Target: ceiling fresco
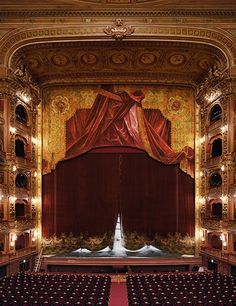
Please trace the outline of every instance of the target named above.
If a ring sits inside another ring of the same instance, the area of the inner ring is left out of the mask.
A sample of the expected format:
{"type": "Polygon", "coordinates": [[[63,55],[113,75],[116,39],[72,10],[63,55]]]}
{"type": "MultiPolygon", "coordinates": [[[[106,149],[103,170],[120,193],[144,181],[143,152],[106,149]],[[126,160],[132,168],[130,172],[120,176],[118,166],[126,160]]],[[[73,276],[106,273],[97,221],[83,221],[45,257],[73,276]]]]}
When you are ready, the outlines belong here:
{"type": "Polygon", "coordinates": [[[161,41],[157,42],[139,41],[126,41],[122,42],[108,41],[96,41],[91,42],[69,42],[37,44],[26,46],[17,51],[13,56],[11,65],[13,69],[23,66],[27,68],[34,81],[42,85],[50,83],[86,82],[89,80],[93,82],[104,80],[108,80],[112,82],[127,81],[142,79],[142,80],[164,82],[176,84],[189,84],[193,85],[201,81],[202,78],[211,66],[222,67],[226,65],[226,61],[224,55],[217,49],[211,46],[200,44],[181,42],[175,42],[161,41]]]}

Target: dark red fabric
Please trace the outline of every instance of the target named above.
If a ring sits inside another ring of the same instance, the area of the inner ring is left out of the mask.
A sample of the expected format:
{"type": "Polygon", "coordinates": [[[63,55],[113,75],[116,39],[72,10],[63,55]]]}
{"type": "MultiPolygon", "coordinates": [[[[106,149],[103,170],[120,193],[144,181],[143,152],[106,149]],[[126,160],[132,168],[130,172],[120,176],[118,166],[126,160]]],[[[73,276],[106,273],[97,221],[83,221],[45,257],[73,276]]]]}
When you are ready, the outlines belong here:
{"type": "Polygon", "coordinates": [[[146,119],[153,128],[156,134],[157,132],[163,140],[170,146],[171,144],[171,125],[169,120],[164,117],[159,109],[143,109],[144,115],[146,119]]]}
{"type": "Polygon", "coordinates": [[[194,235],[194,217],[195,213],[194,206],[194,180],[189,176],[181,171],[177,165],[164,165],[149,157],[145,154],[135,154],[130,155],[126,154],[122,161],[123,165],[122,169],[125,169],[122,176],[121,193],[121,205],[124,230],[137,232],[152,235],[156,233],[164,235],[171,233],[179,232],[183,234],[189,233],[191,236],[194,235]]]}
{"type": "Polygon", "coordinates": [[[124,230],[135,231],[152,235],[156,233],[165,235],[169,232],[173,233],[177,232],[194,234],[194,182],[192,178],[178,169],[178,165],[164,165],[151,158],[145,153],[88,153],[81,156],[59,163],[55,171],[43,177],[43,235],[47,237],[56,234],[73,232],[74,236],[80,233],[101,234],[110,231],[114,231],[117,213],[121,211],[124,230]]]}
{"type": "Polygon", "coordinates": [[[188,173],[193,176],[194,158],[194,150],[186,146],[181,152],[175,152],[170,146],[170,124],[162,115],[159,110],[144,110],[140,107],[143,96],[136,96],[124,92],[119,94],[115,94],[102,90],[98,94],[91,110],[77,110],[74,116],[67,121],[66,126],[66,158],[72,158],[88,151],[95,147],[114,146],[131,146],[146,150],[149,155],[165,164],[175,164],[185,160],[185,168],[189,170],[188,173]],[[137,111],[141,114],[141,118],[138,119],[137,111]],[[140,128],[139,124],[143,125],[140,128]],[[143,137],[145,137],[145,144],[143,137]]]}
{"type": "Polygon", "coordinates": [[[42,218],[42,234],[44,237],[48,237],[52,235],[52,234],[56,232],[54,221],[55,221],[56,211],[55,212],[56,207],[55,202],[56,204],[56,183],[55,181],[56,171],[52,171],[52,172],[46,175],[43,175],[42,194],[43,209],[42,218]]]}

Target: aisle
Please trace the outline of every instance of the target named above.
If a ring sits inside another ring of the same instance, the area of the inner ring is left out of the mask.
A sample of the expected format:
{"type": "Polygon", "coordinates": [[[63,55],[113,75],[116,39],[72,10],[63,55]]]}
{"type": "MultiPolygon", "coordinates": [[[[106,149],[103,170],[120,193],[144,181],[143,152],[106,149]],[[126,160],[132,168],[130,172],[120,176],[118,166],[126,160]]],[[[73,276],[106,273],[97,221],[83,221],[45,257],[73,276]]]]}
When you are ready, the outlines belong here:
{"type": "Polygon", "coordinates": [[[126,286],[126,282],[122,281],[124,282],[112,282],[111,285],[111,289],[109,306],[128,306],[127,290],[126,286]]]}

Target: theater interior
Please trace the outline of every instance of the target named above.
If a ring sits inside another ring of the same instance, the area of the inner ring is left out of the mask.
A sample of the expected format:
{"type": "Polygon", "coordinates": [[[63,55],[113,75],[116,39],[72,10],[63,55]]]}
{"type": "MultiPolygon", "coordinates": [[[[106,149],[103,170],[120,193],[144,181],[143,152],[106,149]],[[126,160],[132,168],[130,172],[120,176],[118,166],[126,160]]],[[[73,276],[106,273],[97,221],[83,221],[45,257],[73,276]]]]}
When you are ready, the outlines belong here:
{"type": "Polygon", "coordinates": [[[236,305],[236,139],[234,131],[236,123],[236,4],[233,0],[218,1],[208,0],[67,0],[41,0],[39,4],[32,0],[1,0],[0,5],[0,305],[114,305],[111,292],[125,292],[126,301],[118,300],[118,305],[236,305]],[[21,289],[22,285],[30,287],[28,291],[21,289]]]}

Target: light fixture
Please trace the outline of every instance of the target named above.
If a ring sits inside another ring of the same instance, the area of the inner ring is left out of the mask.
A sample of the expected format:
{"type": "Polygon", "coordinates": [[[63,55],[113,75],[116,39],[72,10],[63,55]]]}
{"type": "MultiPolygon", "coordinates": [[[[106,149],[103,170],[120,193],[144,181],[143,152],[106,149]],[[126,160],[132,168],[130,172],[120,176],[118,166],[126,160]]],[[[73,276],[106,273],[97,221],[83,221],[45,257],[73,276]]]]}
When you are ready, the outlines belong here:
{"type": "Polygon", "coordinates": [[[223,204],[227,204],[228,202],[228,196],[226,195],[222,195],[220,198],[223,204]]]}
{"type": "Polygon", "coordinates": [[[200,138],[200,144],[203,144],[204,143],[206,139],[205,134],[204,136],[200,138]]]}
{"type": "Polygon", "coordinates": [[[14,165],[13,164],[12,170],[14,173],[17,169],[18,168],[14,165]]]}
{"type": "Polygon", "coordinates": [[[226,168],[225,169],[225,165],[222,165],[221,167],[221,171],[224,172],[226,168]]]}
{"type": "Polygon", "coordinates": [[[31,138],[33,144],[35,144],[35,146],[38,142],[36,138],[34,137],[31,138]]]}
{"type": "Polygon", "coordinates": [[[201,196],[199,199],[200,204],[202,204],[202,205],[206,203],[206,198],[201,196]]]}
{"type": "Polygon", "coordinates": [[[222,133],[225,133],[228,129],[228,125],[225,125],[220,128],[222,133]]]}
{"type": "Polygon", "coordinates": [[[10,196],[9,199],[10,204],[11,203],[15,203],[16,199],[16,197],[14,196],[10,196]]]}
{"type": "Polygon", "coordinates": [[[10,127],[9,129],[10,133],[15,134],[16,130],[16,128],[11,126],[10,127]]]}

